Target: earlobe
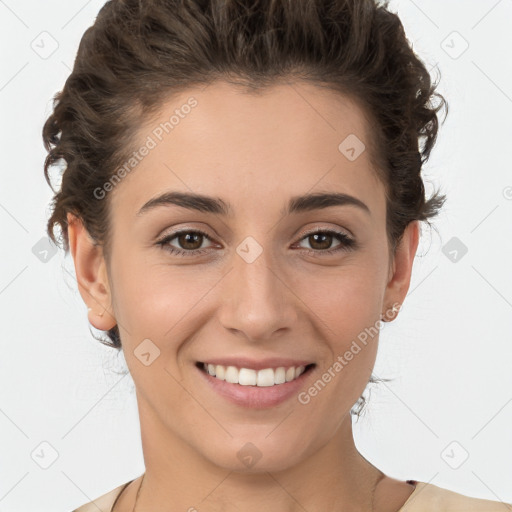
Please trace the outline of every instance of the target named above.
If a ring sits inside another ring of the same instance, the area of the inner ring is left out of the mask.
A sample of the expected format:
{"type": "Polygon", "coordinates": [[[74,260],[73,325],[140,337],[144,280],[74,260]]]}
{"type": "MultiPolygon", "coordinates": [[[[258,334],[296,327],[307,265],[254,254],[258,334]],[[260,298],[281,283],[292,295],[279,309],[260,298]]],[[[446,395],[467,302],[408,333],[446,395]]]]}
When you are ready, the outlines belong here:
{"type": "Polygon", "coordinates": [[[116,323],[111,306],[111,295],[106,268],[106,264],[101,246],[95,244],[84,225],[81,219],[72,214],[67,213],[69,249],[73,259],[79,292],[88,308],[89,322],[97,329],[106,331],[114,327],[116,323]]]}
{"type": "MultiPolygon", "coordinates": [[[[387,309],[391,309],[394,305],[401,305],[393,310],[391,321],[395,318],[406,297],[410,284],[414,260],[418,246],[420,226],[417,220],[409,223],[405,230],[401,241],[396,250],[393,265],[393,274],[387,285],[384,298],[384,304],[387,309]]],[[[390,318],[388,310],[381,315],[390,318]]]]}

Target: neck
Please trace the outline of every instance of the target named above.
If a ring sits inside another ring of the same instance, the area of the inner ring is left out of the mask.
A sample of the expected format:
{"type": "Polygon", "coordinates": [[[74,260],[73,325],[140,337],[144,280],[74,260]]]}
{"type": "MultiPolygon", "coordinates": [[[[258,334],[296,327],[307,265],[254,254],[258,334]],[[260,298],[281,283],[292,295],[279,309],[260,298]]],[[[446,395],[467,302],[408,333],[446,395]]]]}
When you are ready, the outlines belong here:
{"type": "Polygon", "coordinates": [[[346,510],[368,512],[373,510],[373,494],[377,484],[385,475],[371,464],[357,451],[353,438],[351,416],[347,414],[333,437],[322,448],[313,450],[310,456],[293,465],[277,471],[242,472],[224,468],[205,458],[191,446],[172,432],[161,423],[150,406],[139,397],[139,412],[144,458],[146,468],[143,485],[137,504],[137,510],[201,510],[231,512],[242,510],[246,512],[297,512],[307,510],[346,510]]]}

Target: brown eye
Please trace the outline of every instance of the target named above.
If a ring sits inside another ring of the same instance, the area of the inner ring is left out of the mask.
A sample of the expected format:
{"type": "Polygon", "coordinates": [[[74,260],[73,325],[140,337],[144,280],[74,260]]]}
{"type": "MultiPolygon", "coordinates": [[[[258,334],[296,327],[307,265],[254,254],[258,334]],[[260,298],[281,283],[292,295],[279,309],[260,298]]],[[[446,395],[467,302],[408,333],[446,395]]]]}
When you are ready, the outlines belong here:
{"type": "Polygon", "coordinates": [[[329,234],[325,233],[315,233],[307,237],[310,244],[313,249],[324,250],[329,249],[333,241],[333,236],[329,234]]]}
{"type": "Polygon", "coordinates": [[[332,230],[325,230],[318,229],[318,230],[308,233],[300,241],[307,241],[312,249],[302,246],[308,253],[329,254],[344,250],[347,251],[356,247],[356,241],[344,233],[332,230]],[[338,241],[338,243],[332,248],[333,241],[338,241]]]}
{"type": "Polygon", "coordinates": [[[209,247],[201,247],[205,239],[211,242],[211,238],[204,232],[195,230],[183,230],[168,235],[156,244],[160,246],[172,254],[175,254],[181,256],[193,256],[208,251],[209,247]],[[170,242],[177,241],[177,245],[170,242]]]}
{"type": "Polygon", "coordinates": [[[176,238],[181,248],[191,250],[195,250],[200,248],[202,241],[203,236],[199,233],[193,232],[187,232],[185,233],[179,234],[176,238]]]}

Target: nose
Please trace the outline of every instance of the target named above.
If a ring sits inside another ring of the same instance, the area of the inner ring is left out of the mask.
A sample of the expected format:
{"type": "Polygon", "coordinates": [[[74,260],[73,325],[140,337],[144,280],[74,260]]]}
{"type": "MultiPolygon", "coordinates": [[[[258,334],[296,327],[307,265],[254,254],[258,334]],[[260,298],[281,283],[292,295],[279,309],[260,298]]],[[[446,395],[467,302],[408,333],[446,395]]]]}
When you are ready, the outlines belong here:
{"type": "Polygon", "coordinates": [[[224,281],[222,292],[222,305],[220,306],[219,319],[224,328],[253,342],[269,340],[275,337],[277,333],[283,334],[291,329],[298,319],[297,304],[298,300],[291,289],[285,274],[271,257],[270,251],[264,249],[254,261],[245,259],[237,253],[233,255],[233,267],[224,281]]]}

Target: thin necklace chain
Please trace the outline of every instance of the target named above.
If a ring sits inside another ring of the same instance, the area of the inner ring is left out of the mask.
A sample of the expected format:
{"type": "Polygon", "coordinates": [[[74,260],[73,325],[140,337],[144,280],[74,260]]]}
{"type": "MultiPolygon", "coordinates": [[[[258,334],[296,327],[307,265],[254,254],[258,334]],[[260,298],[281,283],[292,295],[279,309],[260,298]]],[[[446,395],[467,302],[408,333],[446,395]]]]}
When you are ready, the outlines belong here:
{"type": "MultiPolygon", "coordinates": [[[[126,490],[129,484],[126,484],[116,498],[110,510],[110,512],[114,512],[116,506],[119,501],[121,496],[126,490]]],[[[136,496],[135,503],[132,512],[134,512],[139,496],[141,490],[142,484],[143,478],[144,480],[145,472],[142,476],[141,482],[138,489],[136,496]]]]}
{"type": "MultiPolygon", "coordinates": [[[[137,503],[138,501],[142,486],[145,474],[145,472],[142,476],[141,482],[138,489],[136,496],[134,505],[132,511],[133,512],[135,512],[137,503]]],[[[383,474],[381,475],[380,475],[375,484],[372,493],[372,507],[371,511],[374,512],[374,505],[375,493],[377,485],[381,479],[386,475],[383,474]]],[[[113,508],[112,511],[113,512],[113,508]]]]}
{"type": "Polygon", "coordinates": [[[145,474],[145,472],[142,477],[141,482],[138,489],[135,500],[134,506],[132,510],[132,512],[135,512],[136,507],[139,497],[143,482],[145,474]]]}

